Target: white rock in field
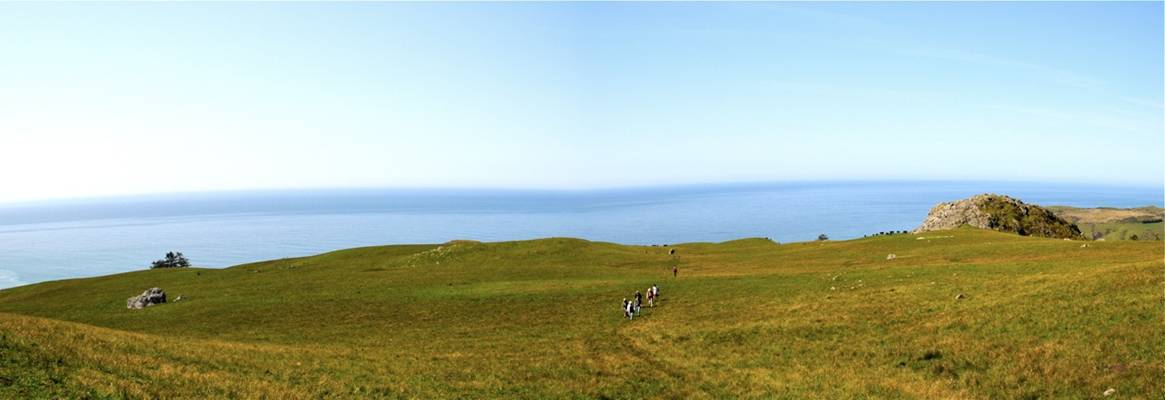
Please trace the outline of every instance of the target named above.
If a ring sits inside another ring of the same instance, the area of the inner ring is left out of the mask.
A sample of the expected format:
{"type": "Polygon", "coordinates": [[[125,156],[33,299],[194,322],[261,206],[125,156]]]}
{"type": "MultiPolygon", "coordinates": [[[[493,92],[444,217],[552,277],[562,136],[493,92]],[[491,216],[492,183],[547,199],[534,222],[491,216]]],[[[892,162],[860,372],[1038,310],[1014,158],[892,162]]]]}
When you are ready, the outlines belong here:
{"type": "Polygon", "coordinates": [[[1111,388],[1110,386],[1110,388],[1103,392],[1103,396],[1110,396],[1116,392],[1115,388],[1111,388]]]}
{"type": "Polygon", "coordinates": [[[892,260],[896,258],[896,255],[892,253],[891,253],[885,258],[888,260],[892,260]]]}
{"type": "Polygon", "coordinates": [[[159,288],[155,287],[146,290],[140,295],[131,297],[127,299],[127,309],[141,309],[155,304],[166,303],[166,296],[164,291],[159,288]]]}

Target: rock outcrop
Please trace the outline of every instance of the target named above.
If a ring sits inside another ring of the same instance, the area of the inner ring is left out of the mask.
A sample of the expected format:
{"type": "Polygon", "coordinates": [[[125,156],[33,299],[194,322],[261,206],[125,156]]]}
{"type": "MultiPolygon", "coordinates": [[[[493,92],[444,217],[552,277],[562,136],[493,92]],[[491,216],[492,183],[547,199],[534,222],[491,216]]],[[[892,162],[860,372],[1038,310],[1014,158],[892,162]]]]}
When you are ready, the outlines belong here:
{"type": "Polygon", "coordinates": [[[1084,239],[1077,226],[1057,216],[1053,212],[1036,205],[1026,204],[1019,200],[1007,196],[991,194],[980,194],[967,199],[941,203],[931,209],[927,217],[914,233],[951,229],[966,225],[979,228],[1014,233],[1021,235],[1053,238],[1084,239]]]}
{"type": "Polygon", "coordinates": [[[140,309],[157,304],[166,303],[166,294],[162,289],[155,287],[145,291],[140,295],[131,297],[127,299],[127,309],[140,309]]]}

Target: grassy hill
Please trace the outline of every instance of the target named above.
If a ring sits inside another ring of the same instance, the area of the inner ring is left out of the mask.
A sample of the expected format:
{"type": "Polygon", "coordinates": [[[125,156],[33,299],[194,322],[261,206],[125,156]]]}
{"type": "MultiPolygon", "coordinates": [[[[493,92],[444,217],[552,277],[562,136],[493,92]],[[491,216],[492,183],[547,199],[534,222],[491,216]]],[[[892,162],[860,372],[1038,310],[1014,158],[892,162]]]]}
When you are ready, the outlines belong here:
{"type": "Polygon", "coordinates": [[[1165,250],[1158,242],[1086,242],[1033,238],[967,228],[919,235],[889,235],[850,241],[779,244],[760,239],[659,247],[629,246],[560,238],[517,242],[371,247],[220,269],[150,270],[95,278],[50,282],[0,291],[0,398],[204,398],[459,397],[550,398],[724,398],[728,397],[829,398],[1092,398],[1113,387],[1121,398],[1162,398],[1161,292],[1165,250]],[[621,300],[653,283],[659,283],[664,300],[632,322],[623,319],[618,307],[621,300]],[[155,285],[184,300],[140,310],[125,310],[125,298],[155,285]],[[679,278],[671,278],[671,266],[679,265],[679,278]]]}
{"type": "Polygon", "coordinates": [[[1165,225],[1162,221],[1165,217],[1165,209],[1153,206],[1134,208],[1079,208],[1063,206],[1048,206],[1056,215],[1076,224],[1087,238],[1092,238],[1110,240],[1160,240],[1165,239],[1165,225]]]}

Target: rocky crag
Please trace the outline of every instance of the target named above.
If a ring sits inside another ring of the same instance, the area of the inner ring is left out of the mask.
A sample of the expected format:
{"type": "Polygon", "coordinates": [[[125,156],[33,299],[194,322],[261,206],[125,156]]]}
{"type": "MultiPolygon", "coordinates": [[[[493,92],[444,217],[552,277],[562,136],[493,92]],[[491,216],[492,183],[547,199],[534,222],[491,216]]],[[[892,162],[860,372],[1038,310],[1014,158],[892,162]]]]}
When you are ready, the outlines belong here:
{"type": "Polygon", "coordinates": [[[1029,204],[1008,196],[992,194],[980,194],[967,199],[941,203],[932,208],[925,220],[914,232],[918,233],[939,230],[954,229],[965,225],[980,228],[1012,233],[1027,236],[1035,236],[1053,238],[1084,239],[1078,227],[1040,206],[1029,204]]]}

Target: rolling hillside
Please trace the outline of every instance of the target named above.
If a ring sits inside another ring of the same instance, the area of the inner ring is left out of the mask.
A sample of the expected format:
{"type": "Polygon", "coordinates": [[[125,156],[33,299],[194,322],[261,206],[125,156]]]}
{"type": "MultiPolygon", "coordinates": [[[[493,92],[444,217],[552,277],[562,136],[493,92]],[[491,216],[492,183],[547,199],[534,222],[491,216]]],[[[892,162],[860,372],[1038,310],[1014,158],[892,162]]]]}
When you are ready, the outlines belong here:
{"type": "Polygon", "coordinates": [[[1079,208],[1063,206],[1048,207],[1057,215],[1076,224],[1087,238],[1111,240],[1160,240],[1165,239],[1165,209],[1153,206],[1134,208],[1079,208]]]}
{"type": "Polygon", "coordinates": [[[1119,398],[1162,398],[1161,291],[1165,252],[1160,243],[1124,241],[1089,242],[1046,239],[965,228],[956,230],[884,236],[849,241],[779,244],[761,239],[657,247],[621,245],[560,238],[517,242],[369,247],[227,268],[156,270],[39,284],[0,291],[0,398],[340,398],[393,397],[416,398],[725,398],[729,397],[828,398],[1094,398],[1111,388],[1119,398]],[[663,301],[631,322],[621,318],[619,302],[654,283],[660,285],[663,301]],[[125,299],[155,285],[183,301],[127,311],[125,299]]]}

